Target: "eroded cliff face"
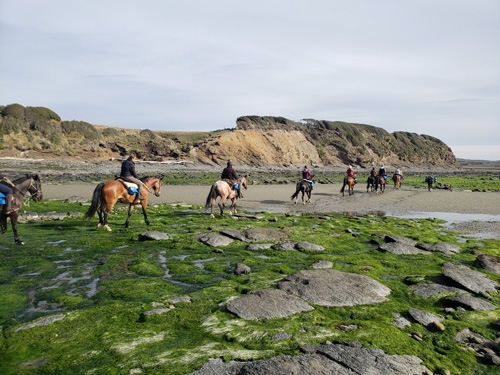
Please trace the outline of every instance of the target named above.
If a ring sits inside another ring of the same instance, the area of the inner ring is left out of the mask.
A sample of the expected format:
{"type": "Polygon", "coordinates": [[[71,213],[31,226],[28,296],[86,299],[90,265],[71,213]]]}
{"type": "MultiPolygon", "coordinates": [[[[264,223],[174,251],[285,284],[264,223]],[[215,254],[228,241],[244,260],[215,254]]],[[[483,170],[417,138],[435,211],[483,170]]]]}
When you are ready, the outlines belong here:
{"type": "Polygon", "coordinates": [[[457,161],[451,149],[438,139],[430,136],[406,132],[389,133],[383,129],[368,125],[310,120],[303,122],[295,122],[279,117],[246,116],[238,119],[236,129],[223,133],[216,138],[194,148],[189,153],[190,157],[201,162],[221,164],[230,159],[241,165],[258,166],[323,165],[338,166],[348,164],[354,164],[366,167],[379,164],[400,165],[435,165],[458,166],[457,161]]]}
{"type": "Polygon", "coordinates": [[[216,140],[209,142],[205,145],[194,148],[190,151],[190,156],[202,162],[207,158],[212,162],[220,165],[230,159],[240,164],[257,167],[266,166],[285,166],[299,164],[323,164],[315,146],[307,140],[303,133],[299,131],[273,130],[264,131],[254,130],[240,130],[236,130],[223,134],[216,140]]]}
{"type": "Polygon", "coordinates": [[[185,161],[213,165],[224,165],[229,158],[241,166],[258,167],[281,167],[311,165],[342,166],[353,164],[365,167],[382,164],[397,165],[434,165],[455,167],[459,165],[451,149],[441,141],[431,136],[405,132],[390,133],[381,128],[369,125],[308,119],[298,122],[281,117],[261,116],[246,116],[238,118],[234,129],[217,130],[212,132],[174,132],[116,128],[94,125],[80,121],[62,121],[56,113],[44,107],[23,107],[19,103],[0,108],[0,157],[57,158],[96,160],[125,157],[133,151],[140,159],[162,161],[185,161]]]}

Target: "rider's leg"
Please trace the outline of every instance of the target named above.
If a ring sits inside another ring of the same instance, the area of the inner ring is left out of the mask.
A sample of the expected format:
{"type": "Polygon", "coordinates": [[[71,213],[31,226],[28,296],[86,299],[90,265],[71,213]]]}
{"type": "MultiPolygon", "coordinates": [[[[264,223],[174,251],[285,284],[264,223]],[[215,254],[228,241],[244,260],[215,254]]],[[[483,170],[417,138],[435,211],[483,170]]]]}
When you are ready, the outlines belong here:
{"type": "Polygon", "coordinates": [[[6,213],[9,214],[14,211],[13,210],[12,206],[14,195],[12,194],[7,194],[6,197],[6,213]]]}

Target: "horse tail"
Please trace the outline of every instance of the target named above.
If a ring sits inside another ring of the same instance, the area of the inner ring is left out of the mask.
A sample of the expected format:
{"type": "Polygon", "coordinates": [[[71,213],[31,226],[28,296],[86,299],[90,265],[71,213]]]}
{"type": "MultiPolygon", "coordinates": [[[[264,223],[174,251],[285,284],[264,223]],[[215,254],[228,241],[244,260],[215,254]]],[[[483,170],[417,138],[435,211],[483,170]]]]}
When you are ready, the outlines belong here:
{"type": "Polygon", "coordinates": [[[344,193],[345,188],[347,181],[346,177],[345,179],[344,177],[343,185],[340,191],[342,193],[344,193]]]}
{"type": "Polygon", "coordinates": [[[214,195],[216,187],[216,183],[214,183],[211,188],[206,200],[206,204],[205,207],[206,209],[210,208],[213,195],[214,195]]]}
{"type": "Polygon", "coordinates": [[[296,188],[296,192],[291,196],[291,200],[295,199],[296,198],[297,198],[300,192],[300,183],[301,182],[297,183],[296,188]]]}
{"type": "Polygon", "coordinates": [[[87,211],[84,216],[84,219],[89,219],[93,217],[97,211],[98,208],[101,202],[102,188],[103,190],[104,183],[99,183],[94,190],[90,207],[87,211]]]}

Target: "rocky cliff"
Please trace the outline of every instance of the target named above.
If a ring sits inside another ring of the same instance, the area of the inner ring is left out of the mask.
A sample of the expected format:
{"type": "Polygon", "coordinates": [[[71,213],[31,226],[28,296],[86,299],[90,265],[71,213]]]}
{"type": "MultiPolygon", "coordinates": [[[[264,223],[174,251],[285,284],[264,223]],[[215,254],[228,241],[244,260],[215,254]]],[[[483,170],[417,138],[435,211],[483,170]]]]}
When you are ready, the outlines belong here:
{"type": "Polygon", "coordinates": [[[217,130],[212,132],[174,132],[116,128],[91,124],[81,121],[62,121],[58,115],[49,109],[41,107],[24,107],[18,104],[0,107],[0,157],[51,158],[98,160],[123,157],[133,151],[143,160],[191,162],[212,165],[222,165],[230,158],[240,165],[255,167],[273,166],[312,165],[337,166],[353,164],[365,167],[378,164],[456,166],[458,162],[450,148],[440,140],[431,136],[405,132],[390,133],[381,128],[368,125],[308,119],[298,122],[279,117],[246,116],[238,118],[234,129],[217,130]]]}

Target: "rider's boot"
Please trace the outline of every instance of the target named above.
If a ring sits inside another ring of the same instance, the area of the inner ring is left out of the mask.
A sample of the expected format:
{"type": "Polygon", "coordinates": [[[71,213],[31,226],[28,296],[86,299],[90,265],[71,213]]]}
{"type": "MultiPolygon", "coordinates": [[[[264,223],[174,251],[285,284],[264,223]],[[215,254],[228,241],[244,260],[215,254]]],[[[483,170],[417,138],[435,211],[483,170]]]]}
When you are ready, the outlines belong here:
{"type": "Polygon", "coordinates": [[[7,194],[6,197],[6,214],[9,214],[13,212],[13,201],[14,195],[12,194],[7,194]]]}

